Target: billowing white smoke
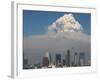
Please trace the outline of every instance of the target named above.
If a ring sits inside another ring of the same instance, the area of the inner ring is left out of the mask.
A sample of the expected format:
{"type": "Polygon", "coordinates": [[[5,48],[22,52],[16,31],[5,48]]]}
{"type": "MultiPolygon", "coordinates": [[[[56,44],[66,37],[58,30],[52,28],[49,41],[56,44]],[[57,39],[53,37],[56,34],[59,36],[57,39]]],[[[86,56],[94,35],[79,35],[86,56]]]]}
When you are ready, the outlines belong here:
{"type": "Polygon", "coordinates": [[[48,33],[53,33],[51,32],[55,33],[62,32],[68,32],[66,31],[73,32],[83,32],[83,29],[80,23],[74,18],[73,14],[64,14],[63,16],[59,18],[48,27],[48,33]]]}

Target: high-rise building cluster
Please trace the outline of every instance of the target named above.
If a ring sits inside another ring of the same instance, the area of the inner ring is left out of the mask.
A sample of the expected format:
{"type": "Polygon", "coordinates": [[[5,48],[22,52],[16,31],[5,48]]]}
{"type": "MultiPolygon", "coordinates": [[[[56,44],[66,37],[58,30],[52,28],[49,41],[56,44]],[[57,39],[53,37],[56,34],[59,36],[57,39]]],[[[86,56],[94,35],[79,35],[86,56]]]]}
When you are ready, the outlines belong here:
{"type": "Polygon", "coordinates": [[[55,68],[59,67],[57,68],[62,67],[70,67],[85,66],[90,66],[90,60],[86,60],[86,53],[84,52],[78,52],[80,53],[77,52],[71,53],[71,51],[70,49],[66,50],[66,54],[60,53],[56,53],[55,56],[54,55],[52,59],[52,53],[49,51],[46,52],[42,59],[42,63],[32,65],[28,65],[28,60],[26,59],[23,60],[23,65],[24,63],[23,68],[26,69],[31,69],[46,68],[55,68]]]}

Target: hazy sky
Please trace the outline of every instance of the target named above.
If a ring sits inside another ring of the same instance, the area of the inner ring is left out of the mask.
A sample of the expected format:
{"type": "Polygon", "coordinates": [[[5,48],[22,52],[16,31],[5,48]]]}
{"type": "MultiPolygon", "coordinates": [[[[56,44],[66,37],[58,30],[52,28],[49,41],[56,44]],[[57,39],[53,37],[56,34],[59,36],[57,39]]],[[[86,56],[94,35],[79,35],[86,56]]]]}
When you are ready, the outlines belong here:
{"type": "MultiPolygon", "coordinates": [[[[45,34],[48,30],[48,26],[58,19],[58,18],[62,16],[66,13],[69,13],[67,12],[53,12],[49,11],[51,12],[43,11],[37,11],[27,10],[23,10],[23,26],[24,30],[23,28],[24,37],[28,36],[37,35],[45,34]]],[[[71,13],[73,14],[75,19],[78,21],[79,21],[79,22],[82,26],[84,30],[84,32],[90,35],[91,33],[90,29],[91,31],[91,14],[87,13],[71,13]]]]}

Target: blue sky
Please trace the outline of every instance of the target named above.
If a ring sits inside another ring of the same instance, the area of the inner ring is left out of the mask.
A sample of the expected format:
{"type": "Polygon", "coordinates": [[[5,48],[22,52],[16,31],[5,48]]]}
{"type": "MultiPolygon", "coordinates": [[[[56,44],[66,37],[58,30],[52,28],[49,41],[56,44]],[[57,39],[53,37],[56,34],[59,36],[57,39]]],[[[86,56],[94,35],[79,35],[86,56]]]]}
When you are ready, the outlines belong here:
{"type": "MultiPolygon", "coordinates": [[[[23,28],[24,38],[26,36],[37,35],[41,35],[45,34],[48,30],[48,26],[58,19],[58,18],[62,16],[66,13],[71,13],[69,12],[53,12],[49,11],[51,12],[45,11],[37,11],[27,10],[23,10],[23,28]]],[[[79,21],[79,22],[82,26],[84,30],[84,32],[90,35],[91,33],[91,14],[87,13],[72,13],[77,21],[79,21]]]]}

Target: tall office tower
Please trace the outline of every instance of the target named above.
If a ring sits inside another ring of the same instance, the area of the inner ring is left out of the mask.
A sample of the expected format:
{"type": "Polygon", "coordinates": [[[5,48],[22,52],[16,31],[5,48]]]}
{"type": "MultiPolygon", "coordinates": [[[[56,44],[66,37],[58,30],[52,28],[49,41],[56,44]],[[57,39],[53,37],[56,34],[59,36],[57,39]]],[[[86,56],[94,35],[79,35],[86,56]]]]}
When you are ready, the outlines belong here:
{"type": "Polygon", "coordinates": [[[49,63],[48,57],[43,57],[43,65],[44,67],[48,67],[49,63]]]}
{"type": "Polygon", "coordinates": [[[49,63],[52,64],[52,60],[51,53],[49,53],[49,63]]]}
{"type": "Polygon", "coordinates": [[[56,66],[59,67],[62,65],[61,62],[61,54],[56,54],[56,66]]]}
{"type": "Polygon", "coordinates": [[[68,48],[67,53],[67,66],[70,66],[71,64],[71,63],[70,56],[71,58],[70,54],[70,50],[68,48]]]}
{"type": "Polygon", "coordinates": [[[65,64],[67,67],[68,62],[67,64],[68,61],[67,60],[67,54],[65,54],[65,64]]]}
{"type": "Polygon", "coordinates": [[[74,56],[75,50],[73,46],[70,50],[70,66],[73,66],[74,64],[74,56]]]}
{"type": "Polygon", "coordinates": [[[44,57],[43,58],[43,65],[44,67],[48,67],[49,63],[49,52],[46,52],[44,57]]]}
{"type": "Polygon", "coordinates": [[[85,64],[85,53],[84,52],[80,52],[79,58],[79,62],[80,66],[84,66],[85,64]]]}
{"type": "Polygon", "coordinates": [[[48,50],[45,54],[45,57],[48,57],[49,60],[49,52],[48,50]]]}
{"type": "Polygon", "coordinates": [[[63,66],[66,66],[66,61],[67,60],[63,59],[63,66]]]}
{"type": "Polygon", "coordinates": [[[52,64],[52,59],[51,54],[48,50],[45,55],[45,57],[48,57],[49,63],[50,64],[52,64]]]}
{"type": "Polygon", "coordinates": [[[78,53],[76,51],[74,54],[74,66],[78,66],[79,64],[79,59],[78,61],[79,57],[78,59],[78,53]]]}

